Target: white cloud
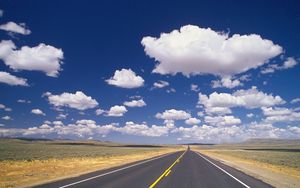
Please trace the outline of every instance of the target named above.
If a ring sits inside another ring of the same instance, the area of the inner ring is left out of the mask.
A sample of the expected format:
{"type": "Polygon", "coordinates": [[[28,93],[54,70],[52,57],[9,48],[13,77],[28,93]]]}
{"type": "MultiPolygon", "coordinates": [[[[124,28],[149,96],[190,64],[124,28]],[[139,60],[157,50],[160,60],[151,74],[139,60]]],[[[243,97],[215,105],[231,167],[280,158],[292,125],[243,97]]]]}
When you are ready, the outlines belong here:
{"type": "Polygon", "coordinates": [[[196,126],[196,125],[192,127],[181,127],[177,128],[174,132],[181,134],[182,136],[181,135],[182,140],[190,140],[211,143],[230,142],[238,140],[242,140],[246,139],[245,136],[244,131],[241,127],[233,125],[234,126],[222,126],[218,127],[205,125],[201,126],[196,126]]]}
{"type": "Polygon", "coordinates": [[[51,122],[46,123],[37,127],[31,127],[24,129],[2,128],[0,130],[0,137],[12,137],[25,136],[32,137],[34,134],[40,137],[52,134],[57,136],[60,138],[70,138],[72,136],[83,138],[95,137],[97,136],[104,137],[111,132],[116,132],[124,134],[142,136],[154,137],[167,136],[172,134],[180,137],[180,140],[187,141],[197,141],[214,143],[242,141],[251,138],[290,138],[288,139],[299,138],[300,126],[288,126],[284,128],[276,127],[268,123],[258,123],[254,122],[249,125],[242,125],[238,126],[234,125],[230,126],[209,126],[207,125],[187,127],[176,127],[170,124],[174,121],[167,120],[166,125],[164,126],[159,126],[155,125],[149,126],[144,122],[140,124],[135,123],[130,121],[126,122],[124,126],[120,126],[112,123],[105,125],[99,125],[94,121],[85,119],[83,120],[79,120],[72,124],[65,125],[60,121],[55,121],[51,123],[54,126],[50,126],[51,122]]]}
{"type": "Polygon", "coordinates": [[[187,76],[201,74],[211,74],[219,76],[233,75],[245,72],[250,69],[256,68],[268,62],[271,58],[275,57],[283,52],[283,48],[278,45],[275,45],[271,40],[263,39],[258,34],[243,35],[235,34],[230,37],[229,34],[222,32],[217,32],[208,28],[201,28],[197,26],[187,25],[180,28],[180,30],[175,30],[170,33],[162,33],[159,38],[149,37],[144,37],[141,42],[145,49],[146,54],[158,62],[153,72],[163,74],[172,74],[181,73],[187,76]]]}
{"type": "Polygon", "coordinates": [[[1,8],[0,10],[0,17],[3,17],[4,13],[4,12],[1,8]]]}
{"type": "Polygon", "coordinates": [[[195,84],[191,84],[191,91],[195,91],[196,92],[200,91],[199,86],[195,84]]]}
{"type": "Polygon", "coordinates": [[[213,80],[212,83],[212,88],[217,88],[221,87],[230,88],[230,89],[238,86],[242,86],[243,85],[240,81],[239,79],[233,79],[233,78],[229,76],[224,76],[226,77],[222,77],[221,80],[213,80]]]}
{"type": "Polygon", "coordinates": [[[250,118],[254,117],[254,114],[253,113],[249,113],[246,115],[249,119],[250,118]]]}
{"type": "Polygon", "coordinates": [[[45,116],[46,115],[42,110],[38,109],[33,109],[32,108],[31,113],[38,115],[42,115],[45,116]]]}
{"type": "Polygon", "coordinates": [[[48,97],[48,102],[56,107],[67,107],[76,109],[80,110],[84,110],[94,108],[97,106],[98,106],[98,102],[94,99],[91,97],[86,95],[82,92],[80,91],[78,91],[74,94],[65,92],[59,95],[54,95],[49,92],[48,92],[43,95],[48,97]]]}
{"type": "Polygon", "coordinates": [[[5,105],[1,104],[0,105],[0,109],[5,109],[7,107],[5,105]]]}
{"type": "Polygon", "coordinates": [[[300,98],[296,98],[294,99],[289,103],[293,103],[292,104],[300,102],[300,98]]]}
{"type": "Polygon", "coordinates": [[[31,101],[23,99],[18,99],[17,102],[20,103],[31,103],[31,101]]]}
{"type": "Polygon", "coordinates": [[[205,113],[204,115],[204,112],[200,111],[196,113],[198,114],[197,115],[200,117],[204,117],[205,113]]]}
{"type": "Polygon", "coordinates": [[[279,96],[274,96],[271,94],[267,94],[260,91],[258,91],[256,87],[252,87],[251,89],[245,90],[239,90],[233,93],[234,94],[224,93],[219,93],[215,92],[211,94],[208,96],[201,93],[199,93],[199,100],[198,104],[202,105],[206,108],[219,107],[225,107],[229,108],[234,107],[244,107],[249,109],[263,107],[268,107],[276,105],[284,104],[286,102],[279,96]]]}
{"type": "Polygon", "coordinates": [[[167,136],[169,132],[170,128],[166,126],[159,126],[155,125],[149,126],[145,123],[139,124],[132,122],[126,122],[123,127],[119,127],[114,124],[100,125],[96,124],[93,120],[84,119],[77,121],[73,124],[64,125],[61,121],[54,121],[52,127],[48,124],[44,124],[38,127],[31,127],[24,129],[8,129],[0,128],[0,137],[17,136],[30,136],[34,135],[43,136],[51,134],[55,134],[60,137],[67,138],[71,136],[76,136],[82,138],[88,138],[92,136],[99,136],[104,137],[111,132],[118,132],[124,134],[140,136],[147,136],[152,137],[167,136]]]}
{"type": "Polygon", "coordinates": [[[142,96],[138,95],[133,95],[135,96],[131,96],[128,98],[133,99],[142,99],[142,96]]]}
{"type": "Polygon", "coordinates": [[[205,116],[204,121],[209,124],[212,125],[218,126],[235,125],[241,124],[241,120],[240,119],[233,116],[205,116]]]}
{"type": "Polygon", "coordinates": [[[144,80],[141,76],[135,75],[137,74],[130,69],[123,69],[121,70],[116,70],[114,74],[114,76],[109,79],[105,80],[108,84],[123,88],[129,88],[127,89],[142,87],[144,84],[144,80]]]}
{"type": "Polygon", "coordinates": [[[12,111],[12,108],[5,108],[4,110],[8,112],[12,111]]]}
{"type": "Polygon", "coordinates": [[[105,111],[99,108],[100,109],[98,109],[95,111],[96,115],[100,115],[104,113],[105,111]]]}
{"type": "Polygon", "coordinates": [[[200,123],[202,121],[196,118],[188,118],[190,119],[186,119],[185,122],[186,124],[191,125],[196,125],[200,123]]]}
{"type": "Polygon", "coordinates": [[[160,81],[155,82],[153,85],[154,88],[163,88],[169,86],[169,82],[160,80],[160,81]]]}
{"type": "Polygon", "coordinates": [[[8,107],[4,106],[6,105],[0,104],[0,109],[4,109],[3,110],[8,112],[12,111],[12,109],[8,107]]]}
{"type": "Polygon", "coordinates": [[[290,131],[295,133],[296,134],[300,135],[300,127],[292,126],[288,126],[288,128],[290,131]]]}
{"type": "Polygon", "coordinates": [[[51,121],[47,120],[46,120],[42,123],[45,124],[51,124],[51,121]]]}
{"type": "Polygon", "coordinates": [[[293,112],[290,109],[286,108],[274,107],[276,108],[268,107],[270,108],[266,107],[262,107],[261,109],[262,109],[264,115],[267,116],[271,116],[286,115],[290,114],[293,112]]]}
{"type": "Polygon", "coordinates": [[[116,106],[112,106],[108,112],[107,110],[107,116],[120,117],[122,116],[128,111],[125,106],[124,106],[114,105],[116,106]]]}
{"type": "Polygon", "coordinates": [[[69,114],[57,114],[59,115],[55,118],[58,119],[66,119],[68,115],[69,114]]]}
{"type": "Polygon", "coordinates": [[[23,46],[20,50],[16,49],[15,44],[10,40],[2,40],[0,43],[0,59],[2,59],[6,65],[15,70],[21,70],[40,71],[45,72],[49,76],[53,77],[57,77],[60,71],[62,70],[61,67],[63,56],[63,52],[62,50],[49,45],[46,45],[42,43],[35,47],[23,46]]]}
{"type": "Polygon", "coordinates": [[[205,107],[205,112],[208,114],[213,114],[222,115],[231,114],[232,112],[232,110],[230,108],[226,107],[207,107],[206,109],[205,107]]]}
{"type": "Polygon", "coordinates": [[[9,116],[3,116],[2,119],[5,120],[11,120],[13,119],[9,116]]]}
{"type": "Polygon", "coordinates": [[[293,110],[287,108],[273,107],[275,108],[269,107],[270,108],[263,107],[262,109],[263,113],[266,117],[264,120],[264,122],[272,123],[279,122],[287,122],[300,121],[300,112],[297,112],[293,110]]]}
{"type": "Polygon", "coordinates": [[[0,71],[0,83],[3,83],[14,86],[20,85],[21,86],[29,86],[27,82],[27,79],[19,77],[14,76],[7,72],[0,71]]]}
{"type": "Polygon", "coordinates": [[[177,91],[173,88],[169,88],[171,89],[167,89],[166,92],[169,93],[175,93],[177,91]]]}
{"type": "Polygon", "coordinates": [[[298,62],[292,57],[288,57],[286,61],[284,61],[282,65],[275,64],[271,64],[266,67],[263,69],[261,71],[262,74],[274,73],[277,70],[282,70],[292,68],[298,64],[298,62]]]}
{"type": "Polygon", "coordinates": [[[76,124],[88,125],[92,125],[97,123],[93,120],[81,119],[83,120],[80,120],[76,121],[76,124]]]}
{"type": "Polygon", "coordinates": [[[116,131],[120,132],[124,134],[135,135],[139,136],[143,136],[158,137],[163,136],[168,134],[169,130],[170,129],[165,126],[161,126],[153,125],[150,127],[143,123],[144,124],[137,124],[133,122],[126,122],[125,126],[123,127],[116,128],[116,131]]]}
{"type": "MultiPolygon", "coordinates": [[[[107,134],[114,129],[114,125],[98,125],[92,120],[79,120],[74,124],[62,125],[64,124],[60,121],[54,121],[53,124],[55,126],[49,126],[48,124],[44,124],[38,127],[32,127],[25,129],[20,130],[18,133],[24,136],[38,135],[42,135],[55,134],[59,136],[69,136],[86,137],[86,138],[91,136],[92,135],[105,135],[107,134]]],[[[1,136],[1,131],[0,134],[1,136]]]]}
{"type": "Polygon", "coordinates": [[[290,58],[286,58],[288,59],[284,62],[282,67],[284,68],[282,69],[287,69],[292,68],[298,64],[298,62],[292,57],[288,57],[290,58]]]}
{"type": "Polygon", "coordinates": [[[255,123],[255,122],[247,126],[241,126],[243,125],[238,126],[232,125],[234,126],[208,126],[208,125],[188,127],[179,127],[172,131],[174,133],[181,134],[181,140],[190,141],[199,141],[208,143],[237,142],[243,141],[252,138],[280,138],[285,139],[300,138],[299,132],[300,128],[297,126],[291,127],[293,126],[288,126],[285,128],[280,128],[276,127],[271,124],[255,123]]]}
{"type": "Polygon", "coordinates": [[[27,29],[25,24],[19,24],[12,22],[8,22],[8,23],[0,25],[0,29],[3,30],[10,32],[16,33],[24,35],[28,35],[32,32],[28,29],[27,29]]]}
{"type": "Polygon", "coordinates": [[[191,116],[190,114],[182,110],[170,109],[171,110],[166,110],[162,113],[157,113],[155,117],[159,119],[172,120],[184,120],[190,118],[191,116]]]}
{"type": "Polygon", "coordinates": [[[146,104],[143,99],[141,99],[137,100],[127,101],[123,103],[125,106],[132,107],[141,107],[146,106],[146,104]]]}

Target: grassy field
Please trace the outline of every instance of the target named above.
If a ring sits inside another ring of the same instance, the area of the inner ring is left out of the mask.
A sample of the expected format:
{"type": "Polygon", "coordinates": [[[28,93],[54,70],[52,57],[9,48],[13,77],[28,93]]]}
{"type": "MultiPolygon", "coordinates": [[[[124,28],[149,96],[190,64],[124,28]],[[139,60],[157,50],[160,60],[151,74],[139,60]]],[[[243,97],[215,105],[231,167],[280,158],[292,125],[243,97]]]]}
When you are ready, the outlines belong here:
{"type": "Polygon", "coordinates": [[[178,150],[182,150],[184,148],[168,146],[144,145],[125,145],[107,142],[87,141],[46,141],[10,139],[0,139],[0,187],[24,187],[64,178],[74,176],[93,171],[113,167],[132,162],[149,158],[178,150]]]}
{"type": "Polygon", "coordinates": [[[137,152],[144,152],[162,149],[163,148],[159,146],[149,147],[145,147],[136,145],[131,147],[124,145],[113,143],[106,142],[86,141],[30,141],[14,139],[2,139],[0,142],[0,161],[7,160],[29,160],[41,160],[53,158],[57,159],[78,157],[76,158],[87,157],[102,157],[109,156],[122,155],[129,154],[137,152]]]}
{"type": "Polygon", "coordinates": [[[300,140],[276,140],[261,139],[257,140],[251,140],[243,143],[235,144],[224,144],[208,146],[199,146],[194,148],[202,153],[235,167],[247,173],[257,177],[277,187],[300,187],[300,140]]]}

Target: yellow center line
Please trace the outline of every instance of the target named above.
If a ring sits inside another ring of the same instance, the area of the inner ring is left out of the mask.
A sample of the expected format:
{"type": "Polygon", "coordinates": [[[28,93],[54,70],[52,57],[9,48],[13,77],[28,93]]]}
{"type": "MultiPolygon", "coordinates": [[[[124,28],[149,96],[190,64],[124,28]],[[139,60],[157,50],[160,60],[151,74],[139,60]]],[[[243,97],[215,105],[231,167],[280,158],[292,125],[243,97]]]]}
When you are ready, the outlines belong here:
{"type": "Polygon", "coordinates": [[[161,173],[161,176],[153,183],[149,186],[149,188],[153,188],[164,176],[168,176],[171,171],[171,169],[175,164],[180,162],[180,160],[187,151],[186,149],[172,164],[167,170],[166,169],[162,175],[161,173]]]}
{"type": "Polygon", "coordinates": [[[171,170],[170,170],[166,173],[165,177],[166,175],[166,177],[170,174],[171,170]]]}

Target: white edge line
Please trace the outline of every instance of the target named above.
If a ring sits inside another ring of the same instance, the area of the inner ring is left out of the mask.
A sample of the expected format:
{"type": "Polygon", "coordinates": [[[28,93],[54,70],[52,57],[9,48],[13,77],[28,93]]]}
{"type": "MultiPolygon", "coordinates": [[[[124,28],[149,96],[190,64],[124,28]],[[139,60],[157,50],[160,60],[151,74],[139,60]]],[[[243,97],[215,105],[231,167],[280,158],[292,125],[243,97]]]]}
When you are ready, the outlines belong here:
{"type": "Polygon", "coordinates": [[[152,161],[172,154],[177,152],[173,152],[171,153],[165,154],[161,156],[157,157],[138,163],[128,166],[118,169],[102,174],[88,178],[75,182],[65,185],[58,187],[60,188],[64,188],[84,182],[97,178],[111,174],[117,172],[130,168],[136,166],[152,161]]]}
{"type": "Polygon", "coordinates": [[[250,186],[249,186],[240,180],[235,177],[225,170],[214,163],[205,157],[203,156],[198,152],[196,152],[198,155],[213,165],[228,175],[232,178],[234,179],[244,186],[248,188],[250,188],[250,186]]]}

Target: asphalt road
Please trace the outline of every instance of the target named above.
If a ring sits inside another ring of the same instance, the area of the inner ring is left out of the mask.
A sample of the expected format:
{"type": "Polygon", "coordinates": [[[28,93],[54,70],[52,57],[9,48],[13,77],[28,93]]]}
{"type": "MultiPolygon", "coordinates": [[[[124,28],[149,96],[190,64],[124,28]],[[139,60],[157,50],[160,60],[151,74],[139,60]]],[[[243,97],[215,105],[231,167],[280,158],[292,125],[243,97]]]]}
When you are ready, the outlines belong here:
{"type": "Polygon", "coordinates": [[[73,178],[71,178],[43,185],[37,186],[39,188],[63,188],[67,187],[74,188],[155,188],[232,188],[245,188],[249,187],[256,188],[270,188],[271,186],[242,172],[223,164],[208,157],[190,150],[185,150],[187,151],[178,152],[152,159],[137,162],[111,169],[98,171],[73,178]]]}

